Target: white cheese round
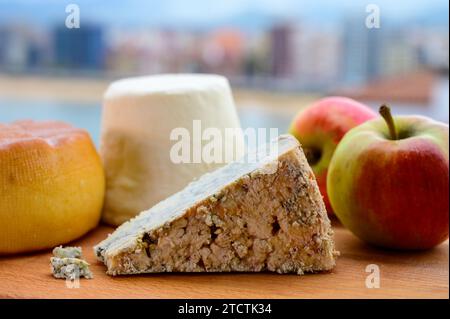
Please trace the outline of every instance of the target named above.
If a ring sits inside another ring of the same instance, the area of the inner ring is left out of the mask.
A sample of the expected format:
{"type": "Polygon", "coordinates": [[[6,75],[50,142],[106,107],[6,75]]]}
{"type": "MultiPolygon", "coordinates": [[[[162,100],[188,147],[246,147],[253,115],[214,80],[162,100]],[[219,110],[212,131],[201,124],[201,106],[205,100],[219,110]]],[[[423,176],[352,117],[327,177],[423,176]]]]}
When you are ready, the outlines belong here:
{"type": "MultiPolygon", "coordinates": [[[[202,132],[207,128],[218,128],[223,136],[222,144],[224,152],[233,152],[236,145],[235,141],[226,138],[225,128],[240,128],[239,122],[228,81],[223,77],[215,75],[198,75],[180,74],[139,77],[120,80],[111,84],[104,96],[100,150],[106,174],[106,193],[103,216],[104,221],[113,225],[118,225],[180,190],[195,178],[226,163],[214,163],[198,162],[198,157],[194,158],[194,145],[196,137],[194,133],[194,120],[200,120],[202,132]],[[190,133],[190,163],[174,163],[171,157],[171,150],[178,141],[169,139],[172,131],[177,128],[185,128],[190,133]]],[[[207,145],[208,141],[203,140],[200,145],[207,145]]]]}

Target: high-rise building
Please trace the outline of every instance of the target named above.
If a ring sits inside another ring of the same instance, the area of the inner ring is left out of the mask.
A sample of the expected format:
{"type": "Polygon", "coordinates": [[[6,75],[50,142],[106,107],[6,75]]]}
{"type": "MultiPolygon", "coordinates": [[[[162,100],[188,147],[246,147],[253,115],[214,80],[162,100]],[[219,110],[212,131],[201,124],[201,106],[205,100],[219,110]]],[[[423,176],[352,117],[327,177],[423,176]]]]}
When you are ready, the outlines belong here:
{"type": "Polygon", "coordinates": [[[45,33],[38,28],[33,28],[26,25],[14,24],[0,28],[0,68],[6,69],[10,71],[17,71],[21,72],[26,70],[29,68],[38,68],[43,66],[47,60],[46,41],[45,33]]]}
{"type": "Polygon", "coordinates": [[[383,46],[382,39],[383,28],[368,28],[365,23],[365,15],[348,17],[344,22],[343,37],[343,59],[342,64],[344,80],[349,83],[354,83],[365,82],[380,75],[381,70],[383,46]]]}
{"type": "Polygon", "coordinates": [[[292,69],[294,62],[293,51],[292,49],[293,45],[292,40],[293,42],[292,32],[293,34],[292,26],[289,24],[278,24],[273,27],[270,31],[271,45],[271,73],[274,77],[281,78],[288,78],[292,77],[293,73],[293,69],[292,69]]]}
{"type": "Polygon", "coordinates": [[[68,29],[64,25],[55,27],[53,35],[54,43],[54,56],[56,65],[59,66],[69,68],[94,69],[101,69],[104,67],[105,49],[103,31],[101,27],[96,25],[88,25],[84,24],[79,28],[68,29]]]}
{"type": "Polygon", "coordinates": [[[341,57],[340,43],[341,39],[338,30],[313,27],[301,26],[303,27],[294,29],[293,51],[292,55],[294,56],[292,67],[296,82],[302,87],[306,89],[318,89],[325,88],[336,83],[339,73],[339,64],[341,57]]]}
{"type": "Polygon", "coordinates": [[[409,73],[413,72],[418,69],[420,62],[420,55],[416,47],[409,37],[410,32],[409,28],[405,29],[401,28],[386,28],[383,35],[384,48],[382,54],[381,74],[388,77],[398,75],[409,73]]]}

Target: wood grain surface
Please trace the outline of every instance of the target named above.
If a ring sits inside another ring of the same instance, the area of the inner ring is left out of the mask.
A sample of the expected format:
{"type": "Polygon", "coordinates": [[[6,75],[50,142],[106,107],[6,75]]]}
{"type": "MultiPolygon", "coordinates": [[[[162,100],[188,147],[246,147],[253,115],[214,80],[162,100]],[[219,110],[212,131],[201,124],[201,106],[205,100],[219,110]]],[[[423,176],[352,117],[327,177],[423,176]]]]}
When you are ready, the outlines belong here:
{"type": "Polygon", "coordinates": [[[449,298],[449,248],[448,241],[429,251],[413,252],[403,252],[383,250],[371,247],[363,243],[339,225],[335,225],[335,237],[337,248],[341,253],[335,269],[331,273],[311,274],[303,276],[266,273],[252,274],[155,274],[132,276],[111,277],[105,274],[105,267],[95,259],[92,246],[107,236],[113,229],[105,226],[101,226],[80,240],[71,244],[82,246],[84,258],[90,263],[95,278],[91,280],[81,279],[78,288],[68,288],[65,280],[53,278],[50,271],[49,259],[51,255],[50,251],[27,255],[0,257],[0,298],[180,298],[184,299],[189,298],[449,298]],[[366,288],[366,279],[368,275],[365,268],[370,264],[377,264],[380,270],[380,288],[366,288]]]}

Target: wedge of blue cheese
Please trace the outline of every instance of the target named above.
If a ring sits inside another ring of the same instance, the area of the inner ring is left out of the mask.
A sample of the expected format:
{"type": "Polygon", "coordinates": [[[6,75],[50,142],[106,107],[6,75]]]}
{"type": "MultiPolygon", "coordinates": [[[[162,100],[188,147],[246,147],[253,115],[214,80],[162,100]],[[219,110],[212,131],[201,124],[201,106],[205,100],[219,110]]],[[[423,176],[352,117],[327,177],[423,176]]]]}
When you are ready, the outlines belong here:
{"type": "Polygon", "coordinates": [[[52,273],[55,278],[73,280],[78,279],[83,277],[88,279],[92,279],[93,275],[89,268],[89,264],[85,260],[81,259],[82,252],[81,247],[64,247],[60,246],[54,248],[53,253],[54,256],[50,258],[50,261],[52,273]]]}
{"type": "Polygon", "coordinates": [[[116,231],[94,248],[97,258],[106,265],[108,274],[113,275],[168,272],[254,272],[267,271],[302,274],[308,272],[328,271],[334,267],[337,253],[334,248],[333,234],[320,192],[311,169],[297,140],[289,135],[283,135],[255,152],[248,154],[243,160],[229,164],[211,173],[207,173],[184,189],[118,227],[116,231]],[[269,149],[278,151],[269,153],[269,149]]]}

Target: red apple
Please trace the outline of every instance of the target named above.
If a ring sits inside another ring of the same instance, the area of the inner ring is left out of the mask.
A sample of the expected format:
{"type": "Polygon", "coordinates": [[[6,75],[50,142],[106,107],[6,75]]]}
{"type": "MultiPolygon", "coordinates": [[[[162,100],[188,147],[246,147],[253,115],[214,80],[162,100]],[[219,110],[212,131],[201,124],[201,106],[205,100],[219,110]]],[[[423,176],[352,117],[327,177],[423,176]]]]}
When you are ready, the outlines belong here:
{"type": "Polygon", "coordinates": [[[368,120],[375,118],[378,115],[367,106],[349,98],[341,97],[328,97],[320,100],[299,112],[293,121],[290,127],[289,132],[297,138],[300,142],[310,165],[316,177],[317,182],[325,203],[328,213],[332,216],[332,209],[329,202],[326,186],[327,174],[328,167],[335,149],[342,138],[350,129],[368,120]]]}
{"type": "Polygon", "coordinates": [[[447,125],[419,116],[400,116],[393,118],[388,108],[384,106],[379,109],[383,117],[365,123],[349,131],[342,140],[337,148],[330,164],[328,176],[328,194],[335,213],[341,222],[357,236],[363,240],[379,246],[400,249],[423,249],[430,248],[446,240],[449,234],[449,129],[447,125]]]}

